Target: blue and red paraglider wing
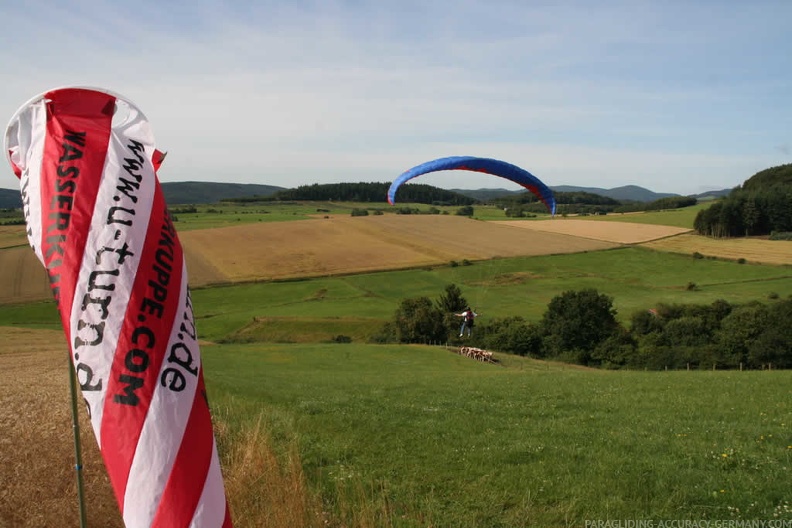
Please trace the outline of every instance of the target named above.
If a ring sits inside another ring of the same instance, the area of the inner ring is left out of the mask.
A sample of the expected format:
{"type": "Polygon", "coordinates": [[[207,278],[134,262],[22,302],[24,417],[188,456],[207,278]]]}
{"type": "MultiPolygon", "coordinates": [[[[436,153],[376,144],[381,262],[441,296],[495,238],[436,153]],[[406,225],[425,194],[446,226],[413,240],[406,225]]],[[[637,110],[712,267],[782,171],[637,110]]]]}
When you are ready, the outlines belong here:
{"type": "Polygon", "coordinates": [[[398,189],[401,185],[411,179],[428,173],[449,170],[464,170],[485,173],[505,178],[518,184],[529,190],[541,200],[551,214],[555,215],[556,205],[553,191],[531,173],[515,165],[495,159],[466,156],[454,156],[437,159],[421,164],[406,171],[393,181],[388,191],[388,201],[392,206],[395,202],[395,196],[398,189]]]}

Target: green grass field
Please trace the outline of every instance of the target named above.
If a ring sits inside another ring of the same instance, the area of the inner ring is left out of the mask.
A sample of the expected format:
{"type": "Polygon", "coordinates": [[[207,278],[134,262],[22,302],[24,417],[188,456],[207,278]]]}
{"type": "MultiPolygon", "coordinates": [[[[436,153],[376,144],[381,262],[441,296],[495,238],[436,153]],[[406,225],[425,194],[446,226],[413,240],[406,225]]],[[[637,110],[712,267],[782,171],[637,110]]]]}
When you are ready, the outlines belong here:
{"type": "Polygon", "coordinates": [[[628,372],[594,371],[505,356],[503,365],[481,364],[438,347],[355,345],[256,345],[204,346],[204,361],[209,391],[216,417],[232,431],[262,415],[268,432],[282,446],[296,442],[307,482],[323,499],[323,508],[338,518],[351,518],[364,512],[370,526],[451,526],[460,527],[583,526],[586,520],[629,519],[790,519],[788,480],[792,459],[792,373],[783,371],[741,372],[628,372]]]}
{"type": "MultiPolygon", "coordinates": [[[[353,209],[367,209],[370,215],[379,210],[385,214],[395,214],[400,208],[412,208],[427,214],[432,206],[424,204],[402,203],[392,206],[386,202],[260,202],[254,203],[195,205],[196,212],[182,212],[186,206],[175,206],[173,210],[177,220],[174,226],[180,231],[225,227],[245,223],[268,222],[278,222],[300,220],[323,215],[350,215],[353,209]]],[[[483,219],[507,219],[501,209],[490,206],[482,206],[475,209],[484,215],[483,219]]],[[[455,214],[459,206],[438,206],[434,208],[445,214],[455,214]]]]}
{"type": "MultiPolygon", "coordinates": [[[[457,283],[470,303],[486,318],[519,315],[538,322],[552,298],[567,290],[593,288],[612,297],[620,320],[626,324],[634,311],[648,309],[660,303],[692,303],[707,304],[719,299],[734,303],[768,299],[772,293],[784,298],[792,294],[792,267],[742,264],[655,251],[634,247],[600,252],[485,261],[464,265],[415,270],[376,273],[274,283],[258,283],[195,290],[193,296],[199,336],[210,341],[229,339],[274,341],[326,341],[337,335],[347,335],[360,342],[392,316],[402,299],[424,295],[436,299],[447,284],[457,283]],[[689,283],[695,284],[695,289],[688,290],[689,283]]],[[[0,306],[0,325],[11,325],[58,327],[57,312],[51,302],[17,306],[0,306]]]]}
{"type": "Polygon", "coordinates": [[[713,202],[703,202],[696,205],[679,209],[622,214],[618,213],[613,213],[602,216],[590,216],[582,218],[594,221],[612,221],[632,223],[640,223],[671,226],[687,228],[693,228],[696,215],[700,211],[709,207],[713,202]]]}

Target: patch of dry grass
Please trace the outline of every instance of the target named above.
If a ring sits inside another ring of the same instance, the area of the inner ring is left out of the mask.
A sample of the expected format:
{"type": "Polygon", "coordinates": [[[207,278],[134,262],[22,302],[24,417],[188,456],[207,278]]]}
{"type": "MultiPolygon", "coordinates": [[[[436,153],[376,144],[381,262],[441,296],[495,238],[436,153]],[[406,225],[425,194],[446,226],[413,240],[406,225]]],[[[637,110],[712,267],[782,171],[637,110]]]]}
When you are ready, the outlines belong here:
{"type": "Polygon", "coordinates": [[[756,238],[729,238],[719,239],[690,234],[685,234],[651,242],[642,245],[649,248],[677,253],[692,254],[696,252],[708,256],[733,260],[743,259],[747,262],[780,265],[787,265],[792,264],[792,241],[774,241],[756,238]]]}
{"type": "Polygon", "coordinates": [[[224,481],[235,528],[317,527],[325,525],[320,500],[309,493],[303,474],[296,443],[291,444],[285,461],[279,460],[260,416],[258,421],[233,436],[223,422],[215,423],[218,440],[229,450],[223,455],[224,481]]]}
{"type": "Polygon", "coordinates": [[[556,218],[552,220],[522,221],[504,221],[495,223],[527,229],[574,236],[621,244],[636,244],[689,232],[689,228],[637,223],[620,222],[616,221],[610,222],[596,222],[588,220],[564,218],[556,218]]]}
{"type": "MultiPolygon", "coordinates": [[[[75,527],[79,526],[79,518],[68,372],[68,354],[63,333],[56,331],[19,329],[0,327],[0,338],[3,344],[0,354],[0,475],[0,528],[75,527]]],[[[123,527],[121,517],[85,411],[80,404],[80,420],[87,526],[92,527],[123,527]]]]}

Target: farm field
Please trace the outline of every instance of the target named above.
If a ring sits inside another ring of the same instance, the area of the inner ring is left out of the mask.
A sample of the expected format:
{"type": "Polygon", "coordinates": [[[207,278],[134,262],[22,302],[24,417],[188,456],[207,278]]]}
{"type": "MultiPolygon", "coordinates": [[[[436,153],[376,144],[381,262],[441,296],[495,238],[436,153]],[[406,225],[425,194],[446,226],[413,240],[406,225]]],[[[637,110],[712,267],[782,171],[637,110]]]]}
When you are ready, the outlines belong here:
{"type": "MultiPolygon", "coordinates": [[[[309,218],[309,213],[318,210],[330,210],[318,204],[280,205],[295,208],[300,212],[289,219],[306,218],[298,221],[231,223],[229,227],[198,229],[196,225],[217,225],[217,217],[228,218],[230,213],[195,213],[196,228],[180,231],[192,286],[300,278],[441,265],[456,261],[591,251],[612,248],[620,244],[632,244],[685,232],[684,228],[635,223],[613,222],[566,218],[496,222],[484,222],[454,215],[386,215],[363,217],[333,214],[309,218]]],[[[27,246],[23,226],[3,226],[0,230],[0,265],[5,272],[0,277],[0,304],[16,303],[48,299],[50,295],[45,273],[27,246]]],[[[676,246],[673,237],[667,243],[652,245],[655,249],[693,252],[697,250],[691,240],[703,246],[713,242],[702,238],[687,239],[676,246]]],[[[757,241],[756,252],[746,259],[752,262],[787,263],[786,253],[778,257],[761,246],[773,242],[757,241]]],[[[180,221],[176,228],[181,230],[184,224],[180,221]]]]}
{"type": "MultiPolygon", "coordinates": [[[[379,209],[386,210],[390,206],[386,203],[373,204],[369,203],[361,204],[350,202],[255,202],[251,203],[237,203],[202,205],[178,205],[171,208],[176,218],[175,225],[178,232],[221,227],[239,226],[245,224],[277,222],[288,222],[313,218],[321,218],[326,215],[338,215],[349,216],[352,209],[357,208],[369,208],[373,206],[379,209]]],[[[428,209],[426,205],[421,205],[422,209],[428,209]]]]}
{"type": "MultiPolygon", "coordinates": [[[[454,260],[478,260],[494,258],[593,251],[617,247],[614,243],[571,236],[517,229],[450,215],[383,215],[366,217],[347,216],[274,223],[259,223],[220,228],[196,230],[179,233],[186,255],[190,283],[194,288],[208,285],[357,273],[380,270],[442,265],[454,260]]],[[[48,299],[50,295],[45,272],[27,246],[0,250],[0,264],[9,272],[0,275],[0,304],[48,299]]]]}
{"type": "Polygon", "coordinates": [[[713,202],[702,202],[695,205],[678,209],[639,212],[621,213],[610,213],[606,215],[591,215],[584,217],[577,217],[589,221],[619,222],[630,223],[640,223],[680,227],[692,229],[698,212],[709,207],[713,202]]]}
{"type": "Polygon", "coordinates": [[[648,242],[645,246],[656,250],[690,254],[697,252],[705,256],[737,260],[742,259],[751,263],[761,263],[781,265],[792,265],[792,241],[751,238],[718,239],[692,234],[686,234],[676,237],[648,242]]]}
{"type": "MultiPolygon", "coordinates": [[[[598,221],[607,217],[564,218],[494,222],[483,222],[453,215],[385,215],[353,218],[347,214],[352,204],[279,204],[279,222],[224,222],[230,218],[249,219],[255,210],[250,205],[247,215],[229,206],[221,206],[220,212],[188,213],[192,220],[177,223],[186,256],[191,285],[195,287],[217,284],[310,277],[440,265],[455,261],[576,252],[613,248],[620,244],[633,244],[685,232],[684,228],[637,223],[598,221]],[[332,211],[328,214],[314,214],[317,210],[332,211]]],[[[23,226],[0,226],[0,267],[5,271],[0,277],[0,304],[16,303],[49,299],[50,295],[46,274],[27,246],[23,226]]],[[[651,244],[654,249],[731,257],[731,249],[714,251],[721,241],[685,236],[651,244]]],[[[785,251],[775,254],[781,244],[767,241],[752,241],[746,261],[779,264],[792,262],[785,251]]],[[[668,214],[683,214],[677,210],[623,216],[619,218],[668,219],[668,214]]],[[[683,210],[692,224],[693,213],[683,210]]]]}
{"type": "MultiPolygon", "coordinates": [[[[341,344],[285,345],[203,345],[205,372],[231,506],[238,528],[285,526],[274,519],[301,519],[300,526],[456,526],[461,527],[584,526],[587,519],[791,519],[787,478],[792,457],[788,424],[792,419],[790,372],[627,372],[599,371],[500,355],[500,365],[481,364],[438,347],[341,344]],[[239,454],[240,445],[250,441],[250,430],[260,431],[269,460],[239,454]],[[295,472],[288,479],[289,495],[272,492],[295,472]]],[[[0,450],[4,481],[0,491],[0,527],[77,526],[70,421],[64,355],[53,331],[1,330],[4,347],[0,355],[3,439],[0,450]]],[[[85,415],[81,416],[89,526],[121,526],[85,415]]]]}
{"type": "MultiPolygon", "coordinates": [[[[356,273],[375,270],[407,268],[442,264],[461,259],[477,260],[491,258],[591,251],[613,247],[612,243],[587,240],[577,237],[517,231],[506,227],[455,216],[382,215],[367,217],[349,217],[309,220],[284,224],[266,224],[217,230],[189,231],[181,237],[185,246],[201,248],[201,255],[217,269],[223,270],[224,280],[240,281],[356,273]]],[[[208,278],[196,277],[198,283],[214,282],[208,278]]]]}
{"type": "Polygon", "coordinates": [[[510,226],[526,229],[592,239],[622,244],[635,244],[673,236],[688,232],[689,228],[641,223],[611,222],[599,222],[582,219],[557,218],[552,220],[522,221],[506,221],[494,222],[500,225],[510,226]]]}
{"type": "MultiPolygon", "coordinates": [[[[530,321],[539,321],[552,298],[567,290],[593,288],[612,297],[618,320],[627,325],[634,311],[655,307],[658,303],[709,304],[718,299],[739,303],[792,295],[792,268],[786,266],[742,265],[734,261],[704,259],[635,247],[625,247],[606,251],[490,260],[454,266],[448,264],[411,270],[389,271],[278,282],[265,282],[194,289],[193,296],[199,336],[210,341],[322,342],[339,335],[349,336],[356,342],[364,342],[392,316],[402,299],[423,296],[436,299],[448,284],[457,284],[468,301],[487,319],[519,315],[530,321]],[[697,286],[689,290],[690,282],[697,286]]],[[[51,301],[0,306],[0,325],[58,328],[57,314],[51,301]]]]}

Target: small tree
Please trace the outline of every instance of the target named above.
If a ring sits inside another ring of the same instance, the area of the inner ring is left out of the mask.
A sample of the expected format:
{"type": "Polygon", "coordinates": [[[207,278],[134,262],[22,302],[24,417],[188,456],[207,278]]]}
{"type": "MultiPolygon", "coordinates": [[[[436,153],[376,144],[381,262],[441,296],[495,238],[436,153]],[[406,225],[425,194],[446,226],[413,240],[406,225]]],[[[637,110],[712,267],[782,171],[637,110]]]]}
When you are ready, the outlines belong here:
{"type": "Polygon", "coordinates": [[[461,289],[455,284],[450,284],[445,287],[444,293],[438,298],[437,303],[438,309],[444,313],[459,312],[463,310],[468,306],[468,302],[462,294],[461,289]]]}
{"type": "Polygon", "coordinates": [[[398,342],[405,343],[440,341],[445,340],[447,336],[447,330],[444,324],[443,314],[437,308],[428,297],[416,297],[402,300],[395,314],[394,321],[398,342]]]}

